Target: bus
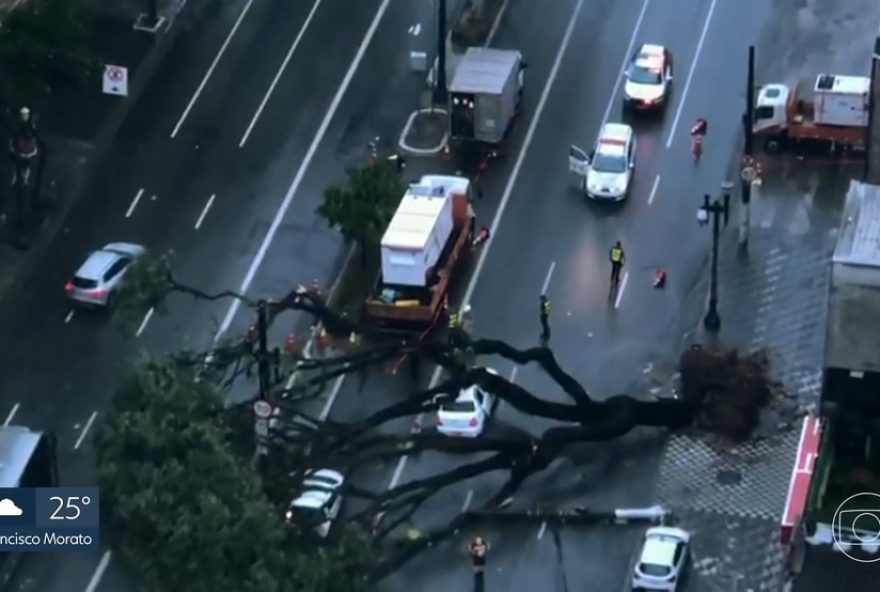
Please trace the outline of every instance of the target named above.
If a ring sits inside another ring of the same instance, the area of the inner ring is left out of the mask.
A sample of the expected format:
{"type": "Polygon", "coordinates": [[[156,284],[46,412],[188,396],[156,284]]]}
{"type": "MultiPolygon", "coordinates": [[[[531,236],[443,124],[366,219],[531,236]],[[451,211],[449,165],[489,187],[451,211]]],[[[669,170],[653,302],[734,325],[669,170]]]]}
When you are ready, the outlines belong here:
{"type": "MultiPolygon", "coordinates": [[[[37,431],[21,426],[0,426],[0,487],[6,488],[27,487],[54,487],[58,485],[58,477],[56,451],[56,439],[53,433],[37,431]]],[[[22,557],[22,553],[0,553],[0,590],[4,589],[9,583],[22,557]]]]}

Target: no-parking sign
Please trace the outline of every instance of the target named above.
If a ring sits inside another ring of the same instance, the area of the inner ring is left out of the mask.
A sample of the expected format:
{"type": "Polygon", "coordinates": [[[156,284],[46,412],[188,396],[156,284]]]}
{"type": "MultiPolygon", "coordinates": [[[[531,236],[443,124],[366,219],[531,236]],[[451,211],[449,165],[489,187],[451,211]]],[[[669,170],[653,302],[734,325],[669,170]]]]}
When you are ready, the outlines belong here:
{"type": "Polygon", "coordinates": [[[103,93],[108,94],[122,96],[128,96],[128,71],[126,67],[106,64],[104,68],[103,81],[103,93]]]}

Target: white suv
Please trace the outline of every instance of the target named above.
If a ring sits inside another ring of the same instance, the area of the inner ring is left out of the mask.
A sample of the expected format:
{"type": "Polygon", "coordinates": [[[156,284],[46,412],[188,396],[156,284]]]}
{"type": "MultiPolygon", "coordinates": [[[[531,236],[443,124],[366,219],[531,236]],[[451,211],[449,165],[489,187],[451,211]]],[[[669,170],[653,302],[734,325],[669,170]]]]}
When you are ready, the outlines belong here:
{"type": "Polygon", "coordinates": [[[308,471],[299,491],[298,496],[291,501],[285,516],[288,523],[295,523],[307,527],[313,528],[317,535],[326,539],[333,523],[340,513],[342,502],[341,490],[345,479],[339,472],[329,469],[321,469],[316,471],[308,471]]]}
{"type": "Polygon", "coordinates": [[[632,579],[632,591],[652,591],[675,592],[679,589],[680,582],[689,553],[690,533],[678,528],[661,526],[651,528],[646,531],[637,562],[634,568],[632,579]]]}

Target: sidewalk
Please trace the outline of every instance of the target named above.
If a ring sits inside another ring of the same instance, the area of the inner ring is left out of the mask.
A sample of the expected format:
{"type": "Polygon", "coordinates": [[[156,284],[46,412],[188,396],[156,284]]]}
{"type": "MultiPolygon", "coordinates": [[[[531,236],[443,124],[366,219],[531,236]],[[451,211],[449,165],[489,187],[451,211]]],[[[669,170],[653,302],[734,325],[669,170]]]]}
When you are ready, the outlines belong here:
{"type": "MultiPolygon", "coordinates": [[[[187,5],[186,0],[159,0],[160,14],[166,18],[166,25],[155,34],[133,30],[133,26],[145,3],[137,0],[123,0],[109,4],[95,0],[96,26],[93,41],[95,49],[104,63],[123,65],[129,69],[129,94],[125,98],[102,95],[99,79],[89,91],[58,93],[38,115],[45,146],[46,164],[37,201],[24,234],[27,244],[15,248],[6,241],[0,242],[0,300],[15,281],[18,271],[32,252],[46,248],[81,191],[90,167],[95,166],[112,147],[116,135],[143,90],[155,74],[181,28],[176,20],[196,18],[205,8],[205,2],[193,2],[187,5]]],[[[13,7],[22,6],[26,0],[0,0],[0,13],[13,7]]]]}
{"type": "Polygon", "coordinates": [[[691,342],[718,343],[750,351],[766,348],[772,361],[772,375],[784,385],[787,395],[787,411],[766,413],[755,439],[735,448],[722,448],[705,439],[686,435],[674,435],[666,446],[657,484],[658,501],[676,512],[683,526],[694,534],[694,569],[688,590],[734,589],[780,591],[784,578],[783,548],[779,543],[780,523],[799,437],[797,415],[818,403],[824,342],[829,266],[848,177],[827,169],[821,177],[803,166],[791,166],[788,174],[765,180],[763,189],[753,201],[748,258],[738,256],[736,210],[722,236],[719,257],[719,297],[722,328],[717,338],[705,334],[700,324],[691,342]]]}

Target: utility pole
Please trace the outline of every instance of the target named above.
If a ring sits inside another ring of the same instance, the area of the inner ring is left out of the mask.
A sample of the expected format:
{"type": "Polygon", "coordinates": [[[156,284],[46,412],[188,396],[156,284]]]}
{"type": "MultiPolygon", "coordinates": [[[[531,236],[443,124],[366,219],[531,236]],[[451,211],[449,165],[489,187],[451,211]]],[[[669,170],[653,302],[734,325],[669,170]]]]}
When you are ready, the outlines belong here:
{"type": "Polygon", "coordinates": [[[434,103],[445,104],[447,99],[446,61],[447,53],[446,49],[447,27],[447,0],[437,0],[438,11],[437,18],[438,23],[437,28],[437,65],[435,75],[434,103]]]}
{"type": "Polygon", "coordinates": [[[875,40],[871,69],[871,79],[869,97],[869,108],[868,135],[866,143],[867,150],[865,162],[864,178],[867,183],[874,184],[880,184],[880,112],[880,64],[880,35],[875,40]]]}
{"type": "MultiPolygon", "coordinates": [[[[754,117],[754,92],[755,46],[750,46],[748,52],[748,64],[746,98],[746,108],[742,120],[744,136],[744,160],[753,156],[754,150],[753,125],[754,117]]],[[[748,247],[750,220],[750,207],[752,180],[742,179],[741,192],[742,204],[739,229],[739,246],[744,252],[748,247]]]]}
{"type": "Polygon", "coordinates": [[[271,387],[271,363],[268,350],[268,341],[267,337],[268,327],[268,302],[263,299],[258,302],[257,336],[258,342],[258,353],[259,395],[260,400],[268,400],[271,387]]]}
{"type": "Polygon", "coordinates": [[[712,220],[712,249],[710,287],[708,308],[704,318],[704,326],[706,330],[716,334],[721,328],[721,319],[718,310],[718,256],[720,231],[722,226],[722,215],[724,227],[728,224],[730,205],[730,193],[734,184],[726,180],[722,185],[723,193],[723,200],[716,200],[710,203],[712,197],[708,194],[704,194],[704,202],[696,214],[699,225],[707,225],[711,216],[712,220]]]}

